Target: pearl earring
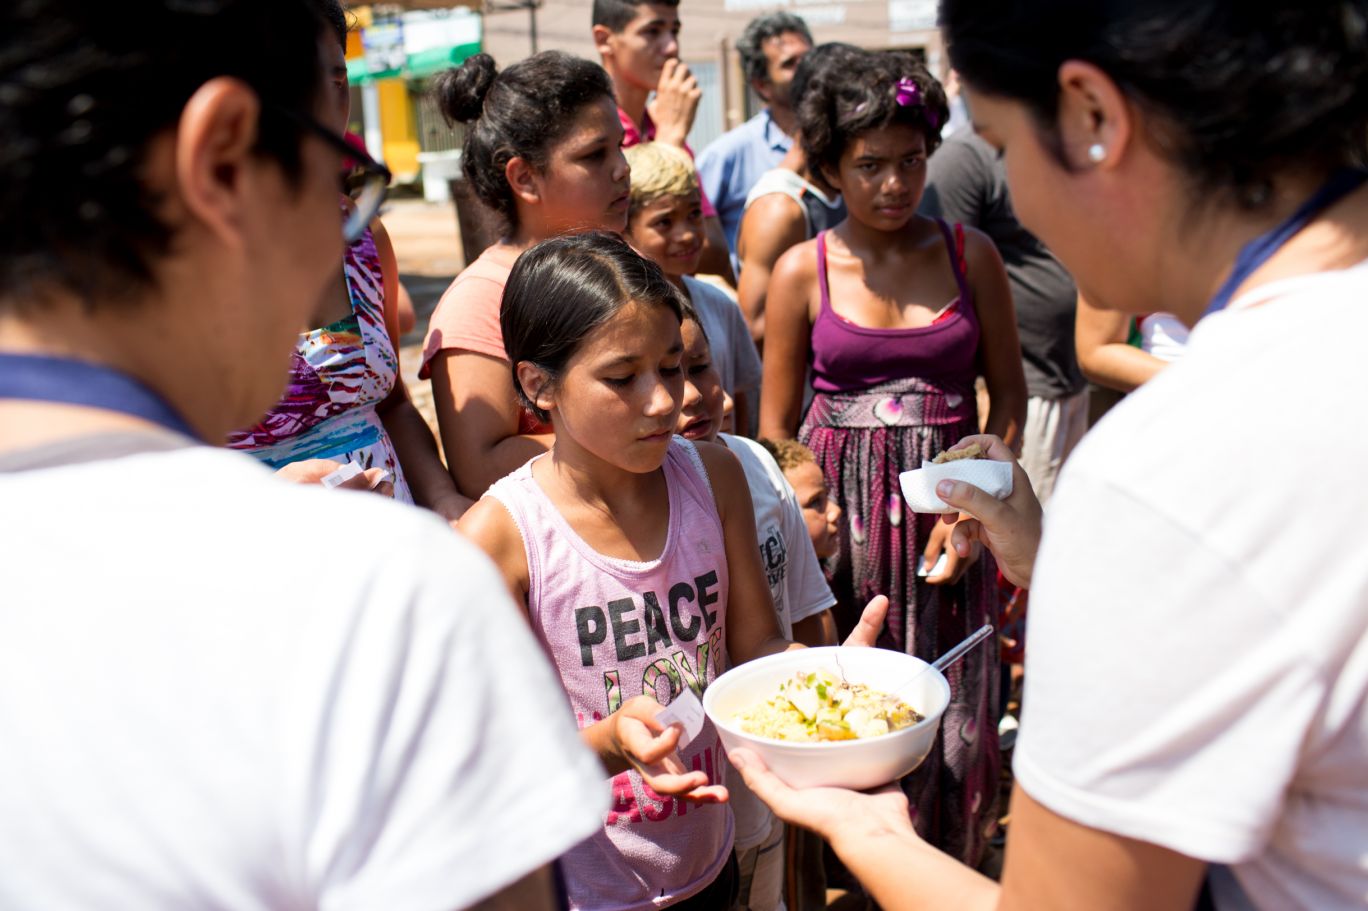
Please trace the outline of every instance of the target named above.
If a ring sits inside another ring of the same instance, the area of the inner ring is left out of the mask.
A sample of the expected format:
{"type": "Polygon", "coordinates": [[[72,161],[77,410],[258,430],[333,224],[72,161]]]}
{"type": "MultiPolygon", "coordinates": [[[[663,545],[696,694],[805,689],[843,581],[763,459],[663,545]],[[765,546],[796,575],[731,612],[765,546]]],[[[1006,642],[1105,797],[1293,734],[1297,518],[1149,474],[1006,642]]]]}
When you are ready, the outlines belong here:
{"type": "Polygon", "coordinates": [[[1087,155],[1090,161],[1095,164],[1101,163],[1106,158],[1106,148],[1100,143],[1094,143],[1087,148],[1087,155]]]}

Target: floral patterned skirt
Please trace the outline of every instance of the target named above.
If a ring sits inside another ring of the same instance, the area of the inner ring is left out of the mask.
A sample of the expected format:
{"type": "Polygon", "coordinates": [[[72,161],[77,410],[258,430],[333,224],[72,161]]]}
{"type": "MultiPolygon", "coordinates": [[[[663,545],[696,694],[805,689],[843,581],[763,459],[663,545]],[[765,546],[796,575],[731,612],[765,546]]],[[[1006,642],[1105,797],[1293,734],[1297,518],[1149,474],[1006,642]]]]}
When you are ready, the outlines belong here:
{"type": "MultiPolygon", "coordinates": [[[[986,552],[954,585],[929,585],[917,576],[918,561],[940,516],[910,513],[901,496],[898,477],[968,435],[979,432],[974,386],[909,379],[887,383],[858,393],[817,393],[799,432],[799,438],[814,451],[832,495],[844,513],[839,551],[828,566],[837,603],[835,611],[842,638],[853,628],[864,605],[877,594],[886,594],[892,603],[879,645],[932,661],[988,621],[996,622],[999,602],[995,562],[986,552]]],[[[998,717],[998,651],[990,644],[973,650],[947,674],[953,695],[941,723],[941,736],[922,766],[903,782],[919,833],[932,844],[967,863],[976,864],[996,829],[1000,760],[996,725],[998,717]]]]}

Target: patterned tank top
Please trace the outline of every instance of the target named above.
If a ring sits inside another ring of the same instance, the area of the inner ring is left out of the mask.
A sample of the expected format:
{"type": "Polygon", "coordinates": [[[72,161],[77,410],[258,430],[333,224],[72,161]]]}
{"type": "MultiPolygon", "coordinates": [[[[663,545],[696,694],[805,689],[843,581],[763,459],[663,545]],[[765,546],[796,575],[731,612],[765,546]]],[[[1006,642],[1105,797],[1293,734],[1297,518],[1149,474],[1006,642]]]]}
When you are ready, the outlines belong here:
{"type": "Polygon", "coordinates": [[[394,478],[395,500],[413,503],[393,446],[376,409],[394,388],[399,371],[398,359],[385,322],[383,276],[373,237],[369,230],[345,251],[344,267],[345,281],[353,312],[330,325],[302,333],[293,353],[286,395],[253,427],[230,435],[228,447],[247,452],[273,469],[298,461],[321,458],[386,469],[394,478]]]}
{"type": "Polygon", "coordinates": [[[831,305],[826,260],[826,231],[816,237],[820,309],[811,331],[812,386],[817,392],[857,392],[889,382],[913,377],[933,381],[967,382],[972,388],[977,369],[980,328],[967,275],[962,225],[953,229],[938,219],[959,293],[928,326],[913,328],[874,328],[861,326],[837,314],[831,305]]]}
{"type": "MultiPolygon", "coordinates": [[[[645,563],[598,554],[573,530],[532,476],[533,460],[492,486],[488,494],[505,505],[520,531],[526,550],[530,583],[527,605],[534,630],[551,656],[581,729],[607,716],[629,698],[645,693],[667,705],[686,685],[698,695],[727,667],[725,628],[729,583],[722,526],[706,471],[693,444],[675,436],[663,465],[670,500],[667,538],[660,557],[645,563]]],[[[660,907],[692,895],[714,880],[731,854],[733,818],[727,805],[696,806],[654,793],[634,770],[611,779],[613,802],[601,831],[563,857],[571,908],[577,911],[622,911],[660,907]]],[[[706,772],[710,783],[723,783],[725,759],[716,729],[707,721],[699,735],[680,752],[686,767],[706,772]]]]}

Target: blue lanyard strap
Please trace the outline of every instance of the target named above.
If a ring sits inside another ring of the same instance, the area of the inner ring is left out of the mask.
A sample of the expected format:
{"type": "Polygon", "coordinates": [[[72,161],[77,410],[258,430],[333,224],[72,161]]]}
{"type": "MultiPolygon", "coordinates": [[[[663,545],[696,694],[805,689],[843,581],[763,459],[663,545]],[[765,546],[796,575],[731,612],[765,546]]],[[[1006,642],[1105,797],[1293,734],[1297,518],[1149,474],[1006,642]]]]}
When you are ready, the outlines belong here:
{"type": "Polygon", "coordinates": [[[1240,251],[1231,274],[1222,285],[1204,311],[1203,316],[1222,310],[1230,303],[1235,291],[1260,267],[1319,214],[1362,185],[1368,178],[1368,171],[1357,169],[1342,169],[1335,174],[1294,212],[1289,217],[1269,231],[1246,244],[1240,251]]]}
{"type": "Polygon", "coordinates": [[[117,370],[93,363],[58,357],[0,352],[0,399],[16,399],[86,406],[125,414],[154,423],[168,430],[198,440],[198,435],[179,414],[159,395],[137,380],[117,370]]]}

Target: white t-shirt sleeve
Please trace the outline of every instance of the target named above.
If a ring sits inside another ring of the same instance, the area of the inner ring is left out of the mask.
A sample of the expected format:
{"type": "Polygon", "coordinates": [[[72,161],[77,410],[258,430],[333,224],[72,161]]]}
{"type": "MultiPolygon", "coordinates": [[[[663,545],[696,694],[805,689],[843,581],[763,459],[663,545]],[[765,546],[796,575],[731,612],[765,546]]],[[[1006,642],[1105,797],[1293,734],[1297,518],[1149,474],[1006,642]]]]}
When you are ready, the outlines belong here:
{"type": "Polygon", "coordinates": [[[772,591],[786,634],[790,634],[792,624],[834,606],[835,600],[812,545],[797,497],[784,474],[767,450],[754,440],[723,433],[721,440],[739,458],[746,473],[757,520],[757,530],[761,535],[762,556],[769,562],[763,538],[766,524],[777,524],[782,539],[775,551],[783,553],[782,566],[766,567],[782,575],[781,589],[772,591]]]}
{"type": "Polygon", "coordinates": [[[1238,565],[1219,553],[1220,542],[1192,533],[1177,514],[1164,514],[1105,481],[1074,472],[1055,493],[1035,578],[1022,724],[1013,766],[1018,783],[1037,801],[1061,815],[1090,827],[1157,844],[1205,861],[1234,864],[1259,852],[1269,837],[1328,689],[1315,652],[1316,623],[1300,623],[1297,604],[1269,603],[1238,565]]]}
{"type": "Polygon", "coordinates": [[[510,885],[586,838],[600,826],[610,797],[601,765],[580,741],[560,687],[493,566],[472,545],[444,532],[401,544],[373,579],[358,579],[357,606],[339,606],[352,612],[354,624],[330,624],[335,641],[301,656],[300,684],[286,721],[301,728],[288,769],[288,793],[298,821],[303,873],[319,907],[327,910],[464,908],[510,885]],[[331,667],[310,660],[316,655],[332,655],[331,667]]]}
{"type": "Polygon", "coordinates": [[[785,583],[789,587],[788,601],[792,621],[796,623],[830,608],[836,603],[810,539],[801,508],[790,488],[788,497],[783,500],[784,530],[788,541],[789,565],[785,583]]]}

